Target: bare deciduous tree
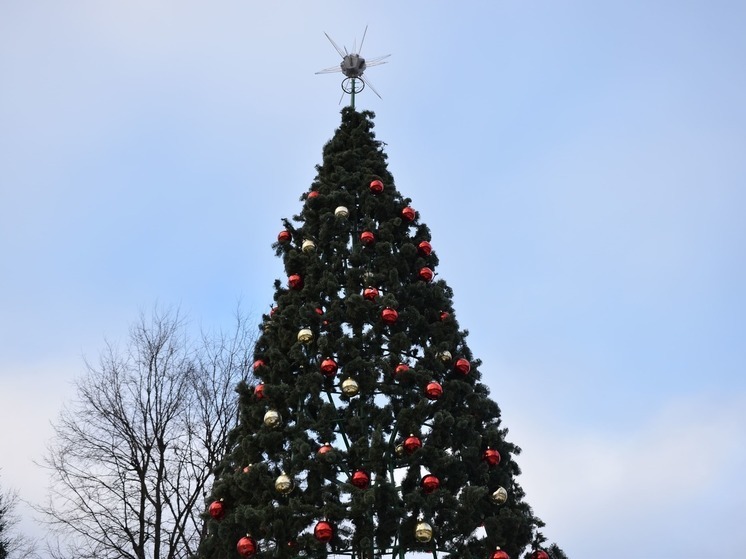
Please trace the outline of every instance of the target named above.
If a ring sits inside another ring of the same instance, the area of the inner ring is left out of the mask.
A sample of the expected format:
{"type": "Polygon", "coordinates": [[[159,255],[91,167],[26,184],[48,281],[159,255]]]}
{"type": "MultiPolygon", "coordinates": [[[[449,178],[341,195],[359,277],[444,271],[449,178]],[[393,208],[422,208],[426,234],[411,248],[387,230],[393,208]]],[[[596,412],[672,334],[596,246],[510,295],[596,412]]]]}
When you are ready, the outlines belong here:
{"type": "Polygon", "coordinates": [[[54,435],[43,462],[53,478],[48,501],[40,510],[58,538],[53,555],[83,559],[180,559],[193,555],[203,533],[204,496],[209,492],[214,469],[226,447],[226,438],[237,417],[236,385],[249,377],[252,339],[245,320],[238,315],[235,329],[230,335],[204,336],[192,342],[178,313],[153,313],[152,318],[142,317],[131,330],[128,347],[123,351],[108,343],[97,366],[87,365],[87,374],[77,382],[77,399],[64,409],[54,427],[54,435]]]}
{"type": "Polygon", "coordinates": [[[19,500],[17,492],[12,490],[0,491],[0,559],[29,559],[35,556],[35,547],[32,541],[16,529],[20,519],[16,511],[19,500]]]}

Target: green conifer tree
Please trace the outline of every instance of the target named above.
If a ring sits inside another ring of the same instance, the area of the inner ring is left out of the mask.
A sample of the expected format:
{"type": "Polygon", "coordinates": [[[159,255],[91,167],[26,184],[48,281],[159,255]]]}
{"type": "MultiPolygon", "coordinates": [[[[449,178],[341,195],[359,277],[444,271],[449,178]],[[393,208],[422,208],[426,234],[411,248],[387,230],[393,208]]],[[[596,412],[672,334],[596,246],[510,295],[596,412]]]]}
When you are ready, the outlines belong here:
{"type": "Polygon", "coordinates": [[[374,138],[372,113],[343,109],[341,125],[323,150],[323,161],[310,190],[302,196],[303,210],[284,226],[274,247],[283,260],[287,279],[275,281],[275,307],[264,317],[255,351],[255,377],[263,382],[255,387],[240,385],[240,425],[233,431],[228,459],[221,467],[210,498],[208,532],[199,554],[206,559],[246,556],[288,558],[345,555],[360,559],[388,556],[397,559],[411,552],[462,558],[497,559],[541,552],[541,521],[533,515],[515,478],[521,472],[513,458],[520,450],[506,440],[499,409],[481,380],[480,361],[472,355],[454,312],[451,290],[443,279],[432,278],[439,262],[427,227],[396,188],[379,141],[374,138]]]}

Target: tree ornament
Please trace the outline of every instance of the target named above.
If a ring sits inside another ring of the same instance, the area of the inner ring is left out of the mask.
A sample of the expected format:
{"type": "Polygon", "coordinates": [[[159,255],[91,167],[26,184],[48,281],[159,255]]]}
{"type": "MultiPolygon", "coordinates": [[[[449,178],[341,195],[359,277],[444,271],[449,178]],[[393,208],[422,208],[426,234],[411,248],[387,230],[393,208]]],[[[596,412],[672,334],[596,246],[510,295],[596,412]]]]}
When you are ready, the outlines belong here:
{"type": "Polygon", "coordinates": [[[433,530],[429,523],[423,521],[419,521],[415,528],[415,538],[418,542],[422,543],[426,543],[431,540],[433,535],[433,530]]]}
{"type": "Polygon", "coordinates": [[[423,267],[419,270],[418,274],[419,278],[423,280],[424,281],[429,282],[433,279],[434,275],[434,272],[428,267],[423,267]]]}
{"type": "Polygon", "coordinates": [[[335,210],[335,217],[342,219],[346,219],[349,215],[349,211],[347,207],[343,206],[338,206],[335,210]]]}
{"type": "Polygon", "coordinates": [[[426,385],[425,392],[426,396],[431,400],[436,400],[440,398],[443,393],[443,389],[440,383],[436,381],[432,381],[426,385]]]}
{"type": "Polygon", "coordinates": [[[504,551],[497,547],[495,551],[490,555],[490,559],[510,559],[508,554],[504,551]]]}
{"type": "Polygon", "coordinates": [[[501,456],[499,452],[495,449],[487,447],[482,456],[483,461],[487,463],[489,467],[493,467],[498,465],[501,460],[501,456]]]}
{"type": "Polygon", "coordinates": [[[450,362],[452,358],[452,355],[450,351],[444,350],[446,351],[438,352],[437,357],[444,363],[450,362]]]}
{"type": "Polygon", "coordinates": [[[333,448],[330,443],[326,442],[318,449],[317,454],[322,455],[332,451],[334,449],[333,448]]]}
{"type": "Polygon", "coordinates": [[[503,504],[507,501],[508,495],[507,490],[501,486],[496,490],[492,493],[490,497],[493,502],[497,504],[503,504]]]}
{"type": "Polygon", "coordinates": [[[248,474],[250,472],[253,465],[254,464],[250,464],[246,466],[242,469],[242,470],[244,474],[248,474]]]}
{"type": "Polygon", "coordinates": [[[266,426],[272,428],[278,427],[282,423],[282,418],[280,414],[275,410],[269,410],[265,413],[263,421],[266,426]]]}
{"type": "Polygon", "coordinates": [[[416,213],[414,209],[408,206],[408,207],[403,208],[401,211],[401,216],[404,221],[409,222],[413,221],[415,218],[416,213]]]}
{"type": "Polygon", "coordinates": [[[298,290],[303,287],[303,281],[302,277],[298,274],[293,274],[288,277],[288,284],[291,289],[298,290]]]}
{"type": "Polygon", "coordinates": [[[338,370],[338,366],[335,360],[331,358],[328,358],[323,360],[320,366],[322,372],[325,376],[330,377],[334,376],[338,370]]]}
{"type": "Polygon", "coordinates": [[[298,342],[305,344],[310,343],[313,339],[313,332],[308,328],[302,328],[298,333],[297,338],[298,342]]]}
{"type": "Polygon", "coordinates": [[[360,489],[364,489],[368,487],[370,483],[370,477],[368,473],[362,470],[358,470],[353,473],[351,480],[352,485],[360,489]]]}
{"type": "Polygon", "coordinates": [[[371,181],[369,187],[371,192],[375,194],[378,194],[382,192],[384,188],[384,186],[383,182],[377,179],[374,179],[376,180],[371,181]]]}
{"type": "Polygon", "coordinates": [[[310,199],[311,199],[315,198],[319,196],[319,192],[315,190],[313,190],[309,192],[307,197],[310,199]]]}
{"type": "Polygon", "coordinates": [[[305,253],[311,253],[315,251],[316,247],[315,242],[309,239],[305,239],[302,244],[302,251],[305,253]]]}
{"type": "Polygon", "coordinates": [[[293,490],[294,486],[293,480],[287,475],[283,472],[281,475],[276,478],[275,483],[275,489],[280,493],[284,495],[288,494],[293,490]]]}
{"type": "Polygon", "coordinates": [[[220,520],[224,517],[225,513],[225,508],[223,503],[223,499],[217,500],[219,501],[214,501],[209,505],[208,512],[211,517],[216,520],[220,520]]]}
{"type": "Polygon", "coordinates": [[[264,392],[265,384],[262,382],[255,387],[254,392],[255,397],[260,400],[264,398],[264,392]]]}
{"type": "Polygon", "coordinates": [[[404,363],[400,363],[395,367],[394,371],[394,375],[396,379],[400,379],[401,375],[409,371],[410,367],[406,364],[404,363]]]}
{"type": "Polygon", "coordinates": [[[425,256],[429,256],[432,252],[432,248],[431,244],[427,241],[423,241],[418,244],[418,251],[421,255],[425,256]]]}
{"type": "Polygon", "coordinates": [[[399,457],[405,456],[404,455],[405,452],[403,444],[398,444],[395,448],[395,454],[399,457]]]}
{"type": "Polygon", "coordinates": [[[333,527],[328,521],[324,520],[319,522],[315,525],[314,532],[314,536],[319,542],[323,543],[327,543],[332,540],[333,534],[333,527]]]}
{"type": "Polygon", "coordinates": [[[422,447],[422,443],[420,439],[416,436],[414,434],[410,434],[410,436],[406,438],[403,444],[404,449],[407,454],[411,454],[418,449],[422,447]]]}
{"type": "Polygon", "coordinates": [[[270,311],[269,315],[272,319],[278,310],[278,308],[277,306],[273,306],[270,309],[270,311]]]}
{"type": "Polygon", "coordinates": [[[377,288],[373,287],[366,287],[363,292],[363,296],[366,300],[373,301],[379,296],[379,291],[377,288]]]}
{"type": "Polygon", "coordinates": [[[430,494],[437,490],[440,486],[440,481],[438,477],[432,474],[427,474],[422,478],[421,482],[421,486],[425,494],[430,494]]]}
{"type": "Polygon", "coordinates": [[[469,373],[471,368],[470,363],[467,359],[463,358],[459,358],[455,364],[455,368],[460,374],[466,375],[469,373]]]}
{"type": "Polygon", "coordinates": [[[446,311],[441,311],[441,312],[439,317],[441,321],[443,321],[447,320],[450,316],[450,314],[446,311]]]}
{"type": "Polygon", "coordinates": [[[277,239],[280,244],[286,244],[291,241],[292,235],[291,237],[291,233],[287,230],[282,230],[278,235],[277,239]]]}
{"type": "Polygon", "coordinates": [[[247,535],[247,536],[241,538],[238,542],[236,547],[239,554],[243,557],[249,557],[255,554],[257,550],[257,545],[255,539],[247,535]]]}
{"type": "Polygon", "coordinates": [[[349,397],[353,397],[357,395],[359,391],[359,385],[353,378],[348,378],[343,381],[341,385],[341,389],[344,394],[349,397]]]}
{"type": "Polygon", "coordinates": [[[369,231],[364,231],[360,236],[361,243],[367,246],[371,246],[375,241],[375,234],[369,231]]]}
{"type": "Polygon", "coordinates": [[[530,559],[550,559],[550,558],[547,552],[543,550],[539,549],[540,550],[536,550],[531,554],[530,559]]]}
{"type": "Polygon", "coordinates": [[[262,359],[257,359],[253,364],[253,370],[256,371],[260,368],[266,366],[266,362],[262,359]]]}
{"type": "Polygon", "coordinates": [[[395,309],[388,307],[383,309],[381,313],[381,317],[384,323],[388,325],[392,325],[396,323],[398,319],[398,313],[395,309]]]}

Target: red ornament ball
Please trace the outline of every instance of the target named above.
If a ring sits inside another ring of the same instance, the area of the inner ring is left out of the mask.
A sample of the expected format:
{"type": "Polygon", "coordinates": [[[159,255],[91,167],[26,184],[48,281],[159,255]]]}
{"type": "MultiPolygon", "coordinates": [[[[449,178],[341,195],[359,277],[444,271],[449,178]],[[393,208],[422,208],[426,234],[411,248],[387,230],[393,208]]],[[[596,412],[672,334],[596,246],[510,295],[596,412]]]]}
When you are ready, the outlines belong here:
{"type": "Polygon", "coordinates": [[[455,364],[455,368],[460,374],[467,375],[470,371],[470,364],[468,360],[464,358],[459,358],[455,364]]]}
{"type": "Polygon", "coordinates": [[[548,554],[546,551],[542,550],[536,550],[530,555],[531,559],[550,559],[548,554]]]}
{"type": "Polygon", "coordinates": [[[264,390],[265,386],[264,383],[261,383],[255,387],[254,391],[254,395],[255,395],[257,399],[262,399],[265,397],[264,394],[264,390]]]}
{"type": "Polygon", "coordinates": [[[404,221],[410,222],[414,220],[416,215],[416,213],[414,209],[410,207],[406,207],[401,210],[401,216],[404,221]]]}
{"type": "Polygon", "coordinates": [[[432,252],[432,248],[431,244],[427,241],[423,241],[418,244],[418,251],[421,255],[425,256],[429,256],[432,252]]]}
{"type": "Polygon", "coordinates": [[[257,546],[256,542],[253,538],[249,536],[245,536],[240,539],[237,544],[237,550],[239,554],[243,557],[249,557],[255,554],[257,550],[257,546]]]}
{"type": "Polygon", "coordinates": [[[365,288],[363,292],[363,296],[366,300],[373,301],[379,296],[379,291],[377,288],[373,287],[367,287],[369,288],[365,288]]]}
{"type": "Polygon", "coordinates": [[[381,317],[384,323],[388,325],[392,325],[396,323],[398,319],[398,312],[394,309],[388,307],[383,309],[381,313],[381,317]]]}
{"type": "Polygon", "coordinates": [[[298,274],[293,274],[288,277],[288,284],[291,289],[298,290],[303,287],[303,281],[302,277],[298,274]]]}
{"type": "Polygon", "coordinates": [[[332,526],[329,522],[325,521],[319,521],[316,525],[314,529],[314,536],[319,542],[323,543],[327,543],[332,540],[333,534],[333,530],[332,526]]]}
{"type": "Polygon", "coordinates": [[[440,383],[436,381],[432,381],[426,385],[425,392],[426,396],[431,400],[436,400],[440,398],[443,393],[443,389],[440,383]]]}
{"type": "Polygon", "coordinates": [[[335,360],[331,358],[326,358],[328,359],[323,360],[320,367],[324,375],[328,377],[334,376],[337,372],[338,366],[335,360]]]}
{"type": "Polygon", "coordinates": [[[509,555],[504,551],[498,548],[490,555],[490,559],[510,559],[509,555]]]}
{"type": "Polygon", "coordinates": [[[440,486],[440,481],[438,477],[432,474],[428,474],[422,478],[421,482],[421,486],[425,494],[430,494],[437,490],[440,486]]]}
{"type": "Polygon", "coordinates": [[[383,182],[377,179],[374,179],[376,180],[371,181],[369,187],[371,192],[375,194],[378,194],[382,192],[384,188],[384,186],[383,182]]]}
{"type": "Polygon", "coordinates": [[[400,363],[395,367],[394,374],[396,378],[400,377],[403,374],[409,371],[410,367],[406,364],[404,363],[400,363]]]}
{"type": "Polygon", "coordinates": [[[375,234],[369,231],[365,231],[360,235],[360,239],[363,244],[367,246],[374,244],[375,240],[375,234]]]}
{"type": "Polygon", "coordinates": [[[274,307],[271,307],[269,315],[271,319],[274,315],[275,315],[278,310],[278,307],[276,306],[272,306],[274,307]]]}
{"type": "Polygon", "coordinates": [[[225,509],[222,501],[213,501],[209,506],[208,511],[209,515],[216,520],[220,520],[224,517],[225,513],[225,509]]]}
{"type": "Polygon", "coordinates": [[[257,359],[253,364],[253,370],[256,371],[260,368],[266,366],[266,362],[262,359],[257,359]]]}
{"type": "Polygon", "coordinates": [[[366,471],[358,470],[353,473],[351,481],[352,485],[358,488],[363,489],[367,488],[370,483],[370,478],[366,471]]]}
{"type": "Polygon", "coordinates": [[[497,466],[501,462],[501,457],[500,453],[496,449],[488,448],[483,452],[482,459],[491,467],[497,466]]]}
{"type": "Polygon", "coordinates": [[[403,444],[403,448],[408,454],[412,454],[414,452],[418,449],[422,447],[422,443],[420,439],[413,434],[406,438],[403,444]]]}
{"type": "Polygon", "coordinates": [[[313,190],[308,193],[308,198],[310,199],[315,198],[319,196],[319,192],[314,190],[313,190]]]}
{"type": "Polygon", "coordinates": [[[290,242],[291,238],[291,233],[287,230],[282,230],[278,235],[277,239],[279,243],[284,244],[290,242]]]}
{"type": "Polygon", "coordinates": [[[333,447],[329,444],[331,443],[325,443],[318,449],[317,454],[322,455],[332,451],[333,447]]]}
{"type": "Polygon", "coordinates": [[[434,273],[431,269],[427,267],[424,267],[419,270],[418,274],[419,278],[423,280],[424,281],[429,282],[433,279],[434,275],[434,273]]]}
{"type": "Polygon", "coordinates": [[[444,321],[450,318],[450,313],[449,313],[446,311],[441,311],[440,315],[439,317],[441,321],[444,321]]]}

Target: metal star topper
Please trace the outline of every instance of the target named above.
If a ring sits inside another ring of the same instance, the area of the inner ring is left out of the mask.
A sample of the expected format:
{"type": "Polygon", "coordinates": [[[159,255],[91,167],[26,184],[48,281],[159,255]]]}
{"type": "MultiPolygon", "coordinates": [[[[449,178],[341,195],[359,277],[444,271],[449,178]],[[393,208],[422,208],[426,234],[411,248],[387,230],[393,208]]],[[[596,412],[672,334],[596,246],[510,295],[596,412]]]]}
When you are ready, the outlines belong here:
{"type": "Polygon", "coordinates": [[[346,47],[340,48],[331,38],[327,33],[324,33],[327,38],[342,58],[342,62],[337,66],[330,67],[317,72],[315,74],[321,74],[341,72],[346,76],[341,85],[344,93],[340,99],[340,104],[345,93],[351,96],[351,107],[355,108],[355,95],[363,91],[366,85],[381,99],[381,96],[372,84],[368,78],[364,77],[364,71],[368,68],[386,63],[385,59],[391,54],[374,58],[366,61],[359,52],[361,52],[367,31],[366,25],[360,45],[360,51],[357,50],[356,41],[353,45],[352,52],[348,52],[346,47]]]}

